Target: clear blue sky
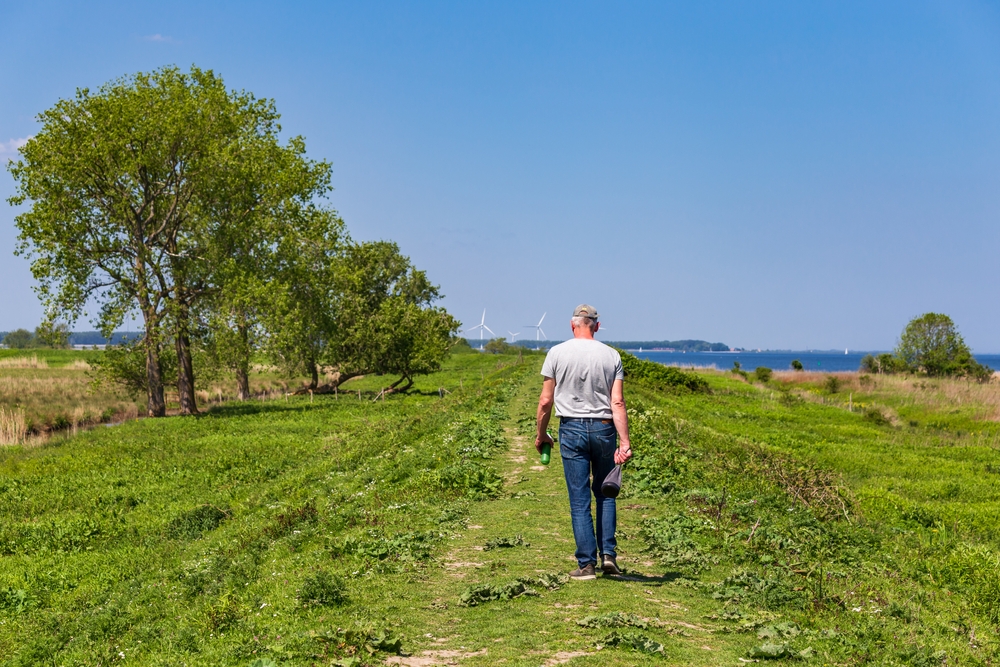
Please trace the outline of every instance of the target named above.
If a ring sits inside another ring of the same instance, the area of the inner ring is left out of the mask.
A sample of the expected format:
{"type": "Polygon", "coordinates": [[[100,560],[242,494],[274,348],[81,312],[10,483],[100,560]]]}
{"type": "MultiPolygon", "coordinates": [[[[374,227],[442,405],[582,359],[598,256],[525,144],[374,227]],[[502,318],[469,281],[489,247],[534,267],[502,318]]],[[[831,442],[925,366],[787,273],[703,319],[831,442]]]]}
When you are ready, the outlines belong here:
{"type": "MultiPolygon", "coordinates": [[[[443,288],[445,307],[471,327],[484,310],[494,332],[524,331],[545,312],[548,338],[564,338],[573,306],[587,300],[602,312],[607,339],[702,338],[744,347],[885,349],[891,347],[908,319],[929,310],[950,313],[976,352],[1000,352],[1000,316],[994,291],[1000,282],[1000,6],[950,0],[943,2],[422,2],[209,3],[6,2],[0,10],[0,160],[36,129],[34,115],[80,88],[168,64],[214,69],[231,86],[276,99],[286,133],[305,135],[311,156],[333,161],[335,190],[331,199],[356,239],[393,239],[443,288]]],[[[5,204],[0,209],[0,330],[36,326],[40,313],[26,260],[13,257],[15,211],[5,204]]],[[[0,175],[0,196],[14,191],[7,172],[0,175]]]]}

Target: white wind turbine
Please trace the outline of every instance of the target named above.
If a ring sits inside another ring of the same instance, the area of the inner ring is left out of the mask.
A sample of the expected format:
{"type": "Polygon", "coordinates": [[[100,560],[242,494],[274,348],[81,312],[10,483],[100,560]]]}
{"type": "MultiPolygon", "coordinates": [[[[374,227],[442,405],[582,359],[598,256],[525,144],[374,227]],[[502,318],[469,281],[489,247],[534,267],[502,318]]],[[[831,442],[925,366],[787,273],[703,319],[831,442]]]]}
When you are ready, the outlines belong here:
{"type": "Polygon", "coordinates": [[[545,334],[541,327],[542,322],[547,314],[547,312],[542,316],[537,325],[525,325],[527,328],[536,328],[536,341],[538,341],[545,337],[545,334]]]}
{"type": "Polygon", "coordinates": [[[508,332],[511,338],[512,343],[516,342],[516,337],[521,334],[520,333],[520,332],[515,333],[508,330],[508,332]]]}
{"type": "Polygon", "coordinates": [[[495,337],[495,333],[485,324],[485,314],[486,310],[484,308],[482,319],[480,324],[470,328],[466,330],[466,333],[477,330],[478,329],[480,333],[480,340],[483,341],[483,331],[489,331],[495,337]]]}

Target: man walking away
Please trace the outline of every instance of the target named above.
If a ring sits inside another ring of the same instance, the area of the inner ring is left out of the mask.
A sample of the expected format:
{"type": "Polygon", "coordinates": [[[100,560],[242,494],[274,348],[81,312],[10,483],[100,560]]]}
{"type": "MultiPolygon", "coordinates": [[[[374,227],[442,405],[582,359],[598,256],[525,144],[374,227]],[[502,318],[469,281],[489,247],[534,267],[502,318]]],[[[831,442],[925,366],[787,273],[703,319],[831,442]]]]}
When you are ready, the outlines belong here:
{"type": "Polygon", "coordinates": [[[602,570],[607,576],[620,574],[616,559],[616,501],[601,494],[601,483],[615,465],[624,463],[632,457],[623,389],[623,370],[620,355],[612,348],[593,338],[599,328],[598,313],[592,306],[583,304],[575,308],[571,322],[573,339],[555,346],[547,354],[541,373],[544,379],[537,412],[536,448],[540,453],[543,443],[553,442],[547,431],[554,404],[560,422],[559,433],[560,449],[568,491],[578,566],[569,576],[575,580],[595,580],[599,546],[602,570]],[[591,511],[591,491],[596,502],[596,537],[591,511]]]}

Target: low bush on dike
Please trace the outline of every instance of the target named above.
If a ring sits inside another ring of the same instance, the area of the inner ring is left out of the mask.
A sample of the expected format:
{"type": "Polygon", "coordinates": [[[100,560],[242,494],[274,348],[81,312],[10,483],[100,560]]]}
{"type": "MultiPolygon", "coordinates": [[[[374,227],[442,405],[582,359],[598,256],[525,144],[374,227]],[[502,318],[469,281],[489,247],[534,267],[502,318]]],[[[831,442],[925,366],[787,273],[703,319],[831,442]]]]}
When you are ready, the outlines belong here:
{"type": "Polygon", "coordinates": [[[709,386],[707,382],[697,374],[683,371],[675,367],[667,366],[639,358],[622,350],[618,350],[621,356],[624,373],[627,380],[638,382],[652,389],[661,390],[681,389],[696,392],[709,392],[709,386]]]}

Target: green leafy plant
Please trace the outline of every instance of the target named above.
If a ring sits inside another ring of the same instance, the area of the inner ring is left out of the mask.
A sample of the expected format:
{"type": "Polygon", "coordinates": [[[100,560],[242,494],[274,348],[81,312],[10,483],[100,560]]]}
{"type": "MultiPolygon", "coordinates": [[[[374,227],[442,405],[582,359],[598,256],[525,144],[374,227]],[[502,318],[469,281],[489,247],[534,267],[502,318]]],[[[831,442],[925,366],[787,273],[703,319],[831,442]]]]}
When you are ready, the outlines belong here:
{"type": "Polygon", "coordinates": [[[511,548],[519,546],[529,547],[530,543],[524,540],[523,536],[519,534],[512,537],[501,537],[492,539],[486,542],[483,548],[484,551],[488,551],[501,548],[511,548]]]}
{"type": "Polygon", "coordinates": [[[657,655],[663,657],[665,653],[665,649],[663,645],[644,634],[632,632],[614,631],[604,637],[598,644],[599,647],[607,647],[630,650],[651,655],[657,655]]]}
{"type": "Polygon", "coordinates": [[[304,579],[302,586],[298,593],[298,599],[303,605],[336,606],[344,604],[347,600],[346,586],[342,578],[324,570],[320,570],[304,579]]]}
{"type": "Polygon", "coordinates": [[[183,513],[171,520],[167,527],[167,536],[174,539],[197,539],[206,533],[216,529],[224,521],[229,517],[229,512],[213,505],[205,504],[194,508],[183,513]]]}
{"type": "Polygon", "coordinates": [[[569,579],[563,575],[555,574],[544,574],[536,577],[520,577],[506,584],[487,584],[475,585],[468,588],[460,595],[459,601],[460,605],[468,607],[477,606],[491,601],[508,600],[525,596],[536,596],[540,594],[534,587],[550,590],[557,590],[569,579]]]}

